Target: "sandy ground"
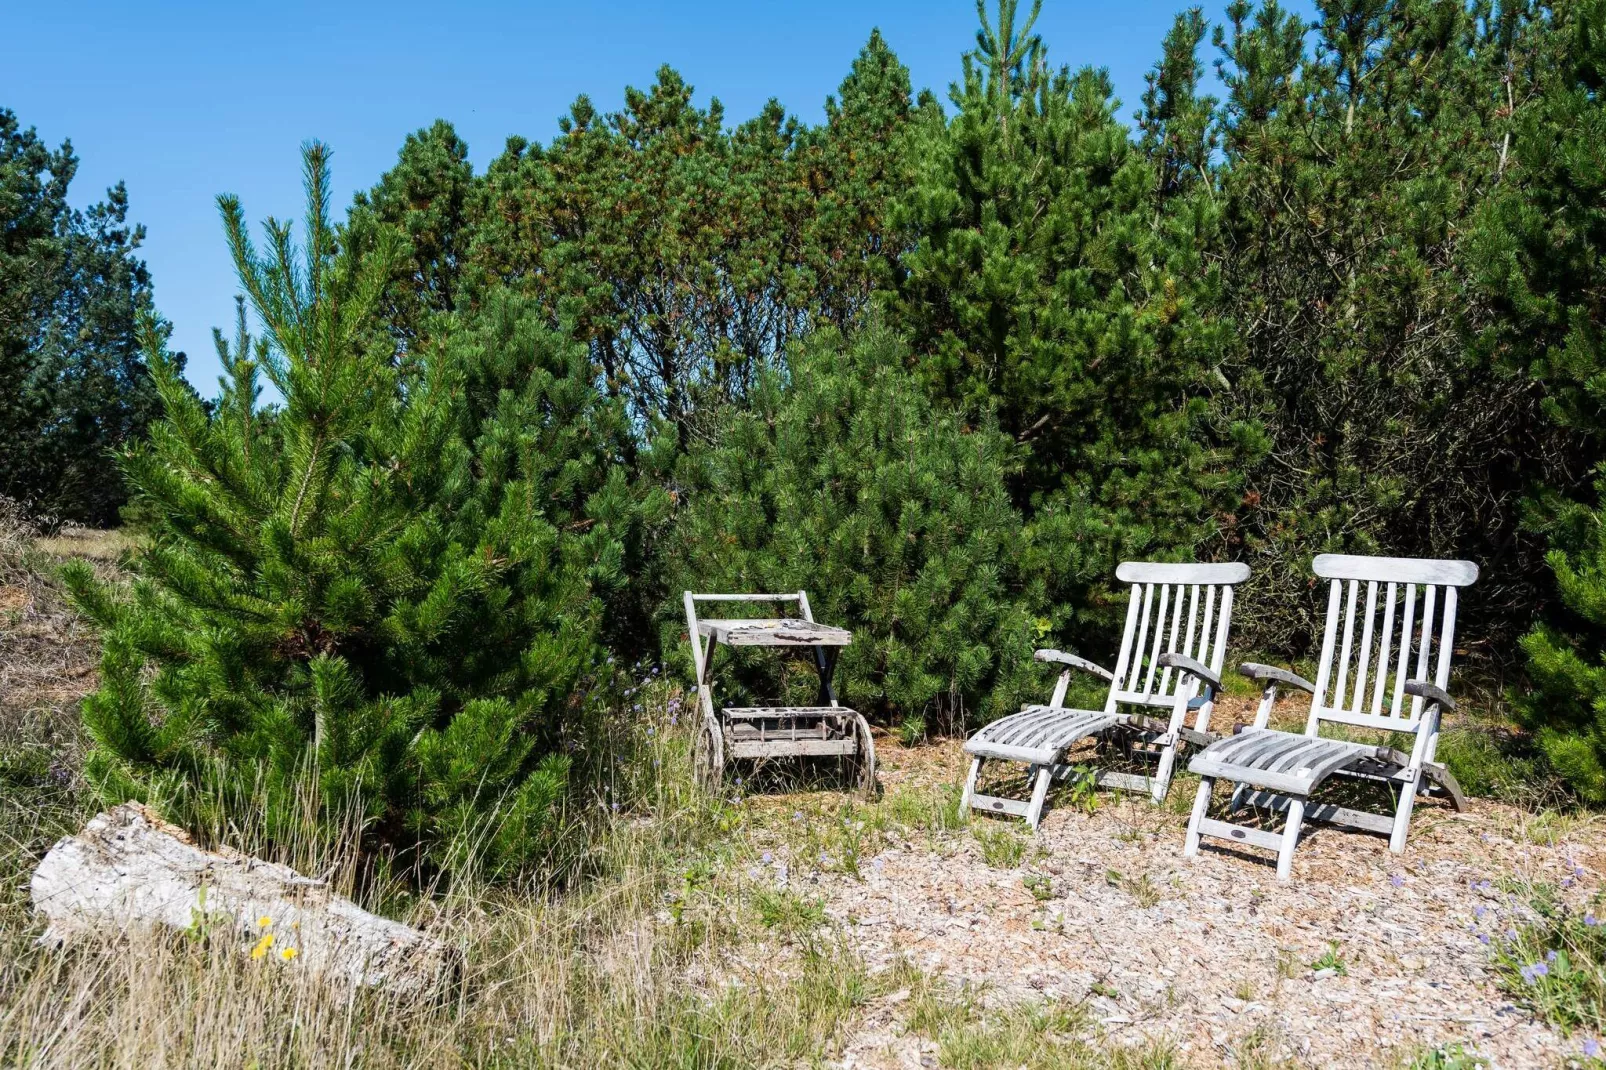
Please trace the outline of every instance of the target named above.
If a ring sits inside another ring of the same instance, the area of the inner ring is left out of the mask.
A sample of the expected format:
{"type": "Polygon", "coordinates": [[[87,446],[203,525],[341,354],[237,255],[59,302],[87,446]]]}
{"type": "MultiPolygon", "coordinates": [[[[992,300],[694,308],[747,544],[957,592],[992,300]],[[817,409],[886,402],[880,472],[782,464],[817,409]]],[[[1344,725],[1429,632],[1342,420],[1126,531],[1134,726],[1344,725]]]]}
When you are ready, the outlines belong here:
{"type": "MultiPolygon", "coordinates": [[[[1598,821],[1534,815],[1477,800],[1461,815],[1438,801],[1419,804],[1405,855],[1390,855],[1384,838],[1313,825],[1297,852],[1293,882],[1277,882],[1270,853],[1208,846],[1197,860],[1181,856],[1192,782],[1181,781],[1167,808],[1104,792],[1092,815],[1065,805],[1052,809],[1016,866],[990,867],[973,833],[897,838],[854,877],[830,873],[815,877],[827,909],[875,970],[902,957],[957,984],[981,986],[986,1002],[1054,998],[1084,1003],[1106,1039],[1118,1042],[1170,1041],[1190,1065],[1398,1066],[1425,1048],[1460,1042],[1498,1067],[1564,1066],[1577,1058],[1584,1036],[1563,1037],[1518,1008],[1497,989],[1478,931],[1502,931],[1526,909],[1509,880],[1561,882],[1582,866],[1563,895],[1580,903],[1596,893],[1606,869],[1606,830],[1598,821]],[[1331,949],[1343,962],[1346,973],[1319,974],[1310,965],[1331,949]]],[[[846,1067],[933,1067],[935,1046],[905,1030],[896,998],[875,1004],[839,1064],[846,1067]]],[[[965,764],[957,742],[904,750],[883,741],[883,785],[889,792],[927,782],[959,783],[965,764]]]]}

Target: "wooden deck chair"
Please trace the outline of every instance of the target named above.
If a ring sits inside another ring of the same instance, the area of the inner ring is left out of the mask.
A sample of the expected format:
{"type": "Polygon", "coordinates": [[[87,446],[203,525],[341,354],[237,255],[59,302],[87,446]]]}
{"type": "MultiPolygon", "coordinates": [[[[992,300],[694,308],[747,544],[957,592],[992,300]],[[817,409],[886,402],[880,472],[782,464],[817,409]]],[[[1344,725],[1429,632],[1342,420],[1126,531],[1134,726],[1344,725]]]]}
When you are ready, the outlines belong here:
{"type": "Polygon", "coordinates": [[[1403,852],[1416,794],[1446,794],[1458,810],[1465,808],[1463,794],[1448,770],[1434,762],[1442,710],[1455,708],[1446,688],[1453,648],[1458,589],[1475,582],[1479,570],[1470,562],[1321,554],[1312,561],[1315,575],[1330,581],[1327,615],[1316,684],[1280,668],[1246,662],[1240,671],[1264,686],[1254,726],[1210,745],[1195,756],[1188,768],[1202,777],[1188,829],[1184,855],[1196,856],[1202,835],[1277,851],[1277,877],[1288,880],[1302,824],[1306,818],[1390,836],[1391,851],[1403,852]],[[1391,816],[1326,804],[1310,805],[1311,792],[1332,775],[1381,782],[1398,794],[1391,816]],[[1287,813],[1285,829],[1279,834],[1206,817],[1215,780],[1235,781],[1228,817],[1246,805],[1287,813]],[[1269,729],[1267,723],[1281,685],[1296,687],[1313,695],[1303,734],[1269,729]],[[1323,723],[1414,736],[1410,755],[1386,746],[1320,736],[1323,723]]]}
{"type": "Polygon", "coordinates": [[[1036,660],[1065,665],[1047,705],[1034,705],[982,727],[964,746],[972,758],[961,802],[962,814],[972,809],[1023,817],[1032,828],[1038,827],[1051,780],[1070,774],[1064,758],[1071,747],[1085,738],[1108,736],[1156,762],[1152,777],[1106,770],[1094,772],[1095,784],[1150,793],[1157,802],[1165,798],[1180,743],[1186,740],[1201,746],[1217,738],[1207,733],[1229,634],[1234,586],[1249,577],[1244,564],[1174,564],[1126,562],[1117,567],[1116,578],[1131,585],[1122,641],[1114,672],[1079,657],[1056,650],[1037,650],[1036,660]],[[979,794],[975,790],[984,760],[1026,763],[1032,788],[1029,802],[979,794]],[[1089,672],[1110,682],[1103,710],[1081,710],[1062,706],[1073,669],[1089,672]],[[1198,710],[1197,722],[1190,730],[1184,723],[1189,708],[1198,710]],[[1146,714],[1153,710],[1164,710],[1164,720],[1146,714]]]}

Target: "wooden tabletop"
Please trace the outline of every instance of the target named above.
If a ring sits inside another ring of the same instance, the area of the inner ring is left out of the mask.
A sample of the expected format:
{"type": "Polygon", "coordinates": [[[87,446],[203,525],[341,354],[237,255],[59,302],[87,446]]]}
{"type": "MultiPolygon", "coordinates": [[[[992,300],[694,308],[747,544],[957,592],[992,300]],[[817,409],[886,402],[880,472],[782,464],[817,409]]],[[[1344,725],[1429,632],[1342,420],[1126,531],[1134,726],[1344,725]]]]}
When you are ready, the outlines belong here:
{"type": "Polygon", "coordinates": [[[851,644],[851,632],[841,628],[794,619],[752,619],[730,620],[713,619],[698,621],[698,629],[701,635],[730,646],[768,646],[773,647],[818,646],[842,647],[851,644]]]}

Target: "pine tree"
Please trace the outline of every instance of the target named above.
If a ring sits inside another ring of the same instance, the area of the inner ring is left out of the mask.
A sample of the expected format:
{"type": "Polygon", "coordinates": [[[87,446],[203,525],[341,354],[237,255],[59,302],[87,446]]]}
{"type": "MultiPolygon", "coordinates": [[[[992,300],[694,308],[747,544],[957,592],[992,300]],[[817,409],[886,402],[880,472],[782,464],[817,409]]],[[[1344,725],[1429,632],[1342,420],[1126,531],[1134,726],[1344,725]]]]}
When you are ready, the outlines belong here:
{"type": "Polygon", "coordinates": [[[425,332],[430,316],[450,312],[463,303],[470,288],[469,251],[478,230],[480,202],[479,182],[468,159],[468,147],[449,122],[439,121],[406,137],[396,164],[370,191],[358,194],[352,212],[352,227],[377,226],[395,229],[406,245],[399,256],[381,308],[384,321],[405,345],[416,345],[425,332]]]}
{"type": "Polygon", "coordinates": [[[220,197],[225,229],[244,293],[268,332],[255,344],[241,326],[233,347],[223,345],[223,393],[210,412],[184,387],[156,332],[146,331],[147,356],[166,411],[148,447],[128,454],[123,466],[150,519],[150,544],[136,556],[130,591],[101,585],[82,567],[68,575],[77,602],[104,632],[103,684],[84,704],[84,722],[95,745],[86,772],[106,799],[148,798],[182,818],[263,801],[269,835],[290,836],[299,822],[296,800],[311,785],[326,817],[358,806],[378,843],[423,850],[427,864],[457,870],[473,857],[495,869],[522,865],[539,846],[563,786],[566,759],[554,753],[581,678],[597,661],[598,591],[618,582],[620,555],[603,502],[595,511],[576,487],[565,445],[593,464],[589,430],[597,425],[589,366],[546,335],[497,324],[401,363],[375,316],[403,246],[384,230],[370,246],[360,230],[339,231],[329,222],[327,150],[314,143],[305,152],[308,207],[300,250],[287,223],[268,220],[265,249],[253,245],[238,201],[220,197]],[[277,408],[258,405],[259,377],[267,376],[284,400],[277,408]],[[588,525],[571,524],[575,510],[588,510],[588,525]]]}
{"type": "Polygon", "coordinates": [[[158,404],[135,337],[136,321],[153,311],[150,273],[137,255],[145,230],[128,222],[128,194],[121,183],[109,189],[105,200],[79,212],[66,200],[79,163],[69,143],[52,152],[9,111],[0,108],[0,491],[39,513],[99,525],[114,523],[126,494],[111,459],[112,451],[142,438],[158,404]]]}
{"type": "Polygon", "coordinates": [[[1536,21],[1526,5],[1448,4],[1424,0],[1322,0],[1311,24],[1274,1],[1232,4],[1215,36],[1226,93],[1220,109],[1223,295],[1238,329],[1224,369],[1247,416],[1264,422],[1273,444],[1264,462],[1252,469],[1241,516],[1258,613],[1244,621],[1246,643],[1298,652],[1317,640],[1318,594],[1303,582],[1311,555],[1328,551],[1475,559],[1485,569],[1477,598],[1468,601],[1460,630],[1480,650],[1511,644],[1519,618],[1509,607],[1535,604],[1542,546],[1519,531],[1523,500],[1534,481],[1555,472],[1562,450],[1538,412],[1536,390],[1466,344],[1490,315],[1465,263],[1474,214],[1499,179],[1507,134],[1532,102],[1532,83],[1521,57],[1536,21]]]}
{"type": "Polygon", "coordinates": [[[1478,214],[1471,256],[1495,317],[1477,339],[1477,351],[1543,389],[1543,409],[1566,434],[1574,461],[1596,464],[1592,498],[1556,480],[1539,489],[1530,517],[1552,537],[1548,556],[1562,610],[1533,629],[1522,641],[1534,690],[1516,694],[1516,710],[1553,766],[1584,800],[1596,805],[1606,803],[1606,505],[1606,385],[1606,102],[1606,3],[1596,0],[1552,6],[1512,83],[1538,87],[1531,104],[1516,111],[1509,141],[1503,144],[1500,187],[1478,214]]]}
{"type": "MultiPolygon", "coordinates": [[[[1004,490],[1017,452],[988,417],[972,425],[932,404],[920,382],[906,370],[910,352],[889,331],[875,327],[851,343],[826,330],[791,355],[788,376],[773,371],[762,376],[751,409],[729,412],[714,444],[695,450],[680,463],[678,480],[686,500],[675,534],[670,590],[808,591],[816,618],[853,629],[855,640],[842,654],[837,684],[846,701],[871,716],[898,716],[956,729],[1015,708],[1035,638],[1040,589],[1018,569],[1022,525],[1004,490]]],[[[762,694],[812,700],[810,670],[777,680],[772,659],[748,664],[748,686],[762,694]]],[[[665,656],[684,661],[684,628],[675,599],[663,632],[665,656]]]]}
{"type": "MultiPolygon", "coordinates": [[[[950,120],[933,105],[922,109],[914,141],[919,177],[899,200],[897,224],[914,246],[901,260],[906,274],[891,301],[893,322],[912,339],[921,375],[934,395],[977,414],[994,413],[1003,431],[1026,448],[1025,465],[1010,481],[1013,499],[1031,527],[1030,568],[1048,580],[1059,626],[1089,609],[1100,618],[1091,629],[1074,626],[1077,635],[1108,632],[1106,589],[1116,562],[1126,557],[1220,552],[1218,517],[1235,505],[1234,451],[1256,448],[1254,429],[1214,421],[1224,326],[1214,316],[1219,277],[1200,240],[1213,224],[1206,196],[1161,196],[1160,168],[1131,142],[1103,71],[1050,69],[1043,42],[1032,32],[1039,4],[1024,15],[1014,0],[1000,0],[995,23],[978,4],[984,27],[950,96],[956,111],[950,120]]],[[[1157,112],[1150,127],[1173,121],[1157,112]]]]}

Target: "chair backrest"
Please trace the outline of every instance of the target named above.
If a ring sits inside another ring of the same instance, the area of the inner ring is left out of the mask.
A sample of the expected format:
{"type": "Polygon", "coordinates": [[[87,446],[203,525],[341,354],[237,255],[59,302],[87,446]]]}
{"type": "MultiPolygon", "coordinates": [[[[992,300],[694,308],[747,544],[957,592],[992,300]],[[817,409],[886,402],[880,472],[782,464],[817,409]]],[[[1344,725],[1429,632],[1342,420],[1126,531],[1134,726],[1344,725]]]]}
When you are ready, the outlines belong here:
{"type": "Polygon", "coordinates": [[[1324,721],[1391,731],[1415,731],[1421,720],[1423,700],[1403,692],[1408,680],[1424,680],[1442,688],[1447,687],[1454,641],[1458,589],[1477,580],[1478,566],[1466,561],[1394,558],[1325,554],[1315,557],[1312,567],[1316,576],[1330,580],[1327,616],[1307,734],[1315,735],[1324,721]]]}
{"type": "Polygon", "coordinates": [[[1107,712],[1115,712],[1119,704],[1129,703],[1170,709],[1176,705],[1179,690],[1196,688],[1194,678],[1158,664],[1161,654],[1178,653],[1191,657],[1220,674],[1230,629],[1234,587],[1249,577],[1249,567],[1241,563],[1183,564],[1124,562],[1115,571],[1118,580],[1131,584],[1124,633],[1106,705],[1107,712]]]}

